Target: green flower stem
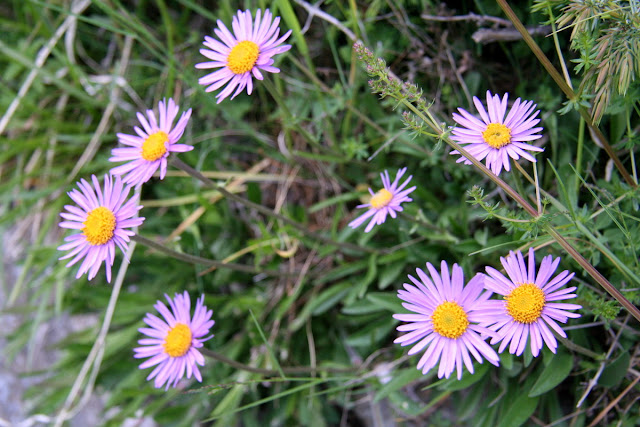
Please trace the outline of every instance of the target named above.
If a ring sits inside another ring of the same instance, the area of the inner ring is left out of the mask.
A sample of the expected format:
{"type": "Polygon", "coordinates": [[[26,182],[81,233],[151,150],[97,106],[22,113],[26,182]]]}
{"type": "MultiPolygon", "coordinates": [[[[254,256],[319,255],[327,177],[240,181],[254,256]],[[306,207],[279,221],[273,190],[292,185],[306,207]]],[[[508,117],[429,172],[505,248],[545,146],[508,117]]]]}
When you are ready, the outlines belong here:
{"type": "Polygon", "coordinates": [[[304,225],[290,219],[269,209],[230,192],[226,189],[203,175],[198,171],[183,162],[174,155],[170,161],[172,165],[182,170],[191,176],[199,180],[204,184],[217,190],[228,199],[233,200],[253,209],[265,215],[273,217],[293,227],[304,234],[312,238],[340,248],[347,248],[356,251],[379,254],[385,254],[389,251],[375,249],[364,247],[346,242],[338,242],[332,239],[311,231],[304,225]]]}
{"type": "MultiPolygon", "coordinates": [[[[630,154],[631,163],[632,169],[632,173],[634,181],[637,185],[638,180],[636,167],[635,156],[635,151],[632,145],[629,150],[630,154]]],[[[626,117],[627,137],[630,141],[632,138],[634,133],[632,129],[631,122],[630,117],[631,119],[631,112],[629,107],[627,107],[626,112],[626,117]]]]}
{"type": "Polygon", "coordinates": [[[228,263],[224,262],[187,254],[175,251],[155,241],[140,235],[135,235],[130,238],[136,242],[159,251],[179,260],[193,264],[201,265],[209,267],[226,268],[237,271],[254,274],[263,274],[276,277],[287,276],[298,277],[300,272],[287,272],[272,270],[264,270],[258,269],[245,265],[233,263],[228,263]]]}
{"type": "Polygon", "coordinates": [[[536,161],[533,165],[535,183],[536,197],[537,208],[539,213],[541,214],[542,212],[542,207],[540,193],[540,188],[537,170],[537,163],[536,161]]]}
{"type": "MultiPolygon", "coordinates": [[[[519,194],[524,195],[529,200],[533,200],[533,198],[529,195],[527,193],[523,184],[523,180],[521,176],[519,174],[513,173],[508,175],[509,176],[513,182],[512,181],[512,185],[515,184],[515,188],[518,193],[519,194]]],[[[517,161],[512,162],[517,164],[517,161]]]]}
{"type": "Polygon", "coordinates": [[[494,212],[489,212],[490,217],[488,218],[494,218],[499,219],[507,223],[530,223],[530,220],[520,220],[518,219],[505,217],[494,212]]]}
{"type": "MultiPolygon", "coordinates": [[[[525,42],[541,63],[545,69],[571,102],[577,99],[576,95],[570,86],[566,83],[561,75],[542,51],[527,31],[525,27],[511,8],[506,0],[497,0],[497,2],[514,26],[522,36],[525,42]]],[[[593,122],[590,116],[585,108],[581,107],[578,110],[581,116],[614,163],[625,181],[630,186],[635,188],[637,185],[622,163],[605,137],[599,129],[593,122]]]]}
{"type": "Polygon", "coordinates": [[[576,352],[584,355],[598,361],[602,361],[605,360],[605,355],[594,352],[584,347],[577,345],[570,340],[559,336],[556,338],[566,347],[576,352]]]}
{"type": "MultiPolygon", "coordinates": [[[[535,187],[536,191],[536,203],[537,209],[539,214],[542,214],[542,211],[540,195],[541,191],[543,192],[545,191],[540,188],[538,180],[536,163],[534,163],[534,179],[529,175],[519,163],[518,161],[514,161],[513,163],[516,169],[520,172],[523,177],[527,180],[535,187]]],[[[518,184],[519,182],[522,186],[521,181],[518,180],[518,184]]],[[[519,190],[522,187],[518,186],[519,190]]],[[[523,222],[529,222],[528,220],[523,222]]],[[[529,197],[532,199],[534,197],[529,197]]],[[[521,191],[524,193],[524,190],[521,191]]]]}
{"type": "MultiPolygon", "coordinates": [[[[576,151],[576,174],[581,177],[582,169],[582,164],[584,143],[585,133],[585,122],[583,118],[581,118],[579,123],[577,147],[576,151]]],[[[576,195],[577,191],[578,185],[576,185],[576,195]]],[[[576,180],[576,184],[578,184],[578,180],[576,180]]]]}
{"type": "Polygon", "coordinates": [[[168,57],[167,76],[165,80],[166,84],[165,93],[169,98],[174,93],[176,62],[174,46],[175,22],[171,17],[165,2],[164,0],[156,0],[155,2],[161,16],[163,29],[166,31],[166,38],[168,57]]]}
{"type": "MultiPolygon", "coordinates": [[[[273,370],[254,367],[240,363],[221,354],[205,348],[201,348],[200,350],[205,356],[223,363],[237,369],[267,376],[280,376],[280,372],[277,370],[273,370]]],[[[338,373],[346,373],[357,374],[357,369],[351,368],[333,368],[311,367],[283,367],[282,370],[285,374],[312,374],[317,372],[338,373]]]]}
{"type": "Polygon", "coordinates": [[[551,22],[552,35],[554,43],[565,81],[570,88],[573,89],[570,76],[563,56],[558,36],[558,32],[555,23],[555,18],[553,15],[553,11],[550,4],[547,2],[547,11],[549,15],[551,22]]]}
{"type": "Polygon", "coordinates": [[[640,322],[640,310],[635,306],[603,276],[578,252],[571,245],[564,237],[549,224],[545,224],[544,228],[569,254],[579,264],[613,297],[622,305],[626,308],[633,317],[640,322]]]}
{"type": "MultiPolygon", "coordinates": [[[[576,219],[576,214],[572,212],[552,195],[541,189],[542,194],[551,201],[552,205],[562,212],[571,223],[579,231],[588,239],[590,243],[594,246],[619,270],[631,281],[640,286],[640,278],[635,273],[601,242],[599,238],[592,233],[580,220],[576,219]]],[[[524,171],[516,161],[516,165],[524,176],[530,183],[534,184],[533,178],[524,171]]],[[[588,218],[591,222],[596,216],[595,213],[588,218]]],[[[621,196],[615,203],[621,201],[624,196],[621,196]]],[[[603,207],[599,212],[606,211],[603,207]]]]}
{"type": "Polygon", "coordinates": [[[588,238],[594,246],[600,250],[603,255],[619,270],[631,281],[636,285],[640,285],[640,278],[608,248],[602,243],[600,239],[591,232],[588,227],[583,224],[582,222],[574,220],[574,224],[578,230],[588,238]]]}

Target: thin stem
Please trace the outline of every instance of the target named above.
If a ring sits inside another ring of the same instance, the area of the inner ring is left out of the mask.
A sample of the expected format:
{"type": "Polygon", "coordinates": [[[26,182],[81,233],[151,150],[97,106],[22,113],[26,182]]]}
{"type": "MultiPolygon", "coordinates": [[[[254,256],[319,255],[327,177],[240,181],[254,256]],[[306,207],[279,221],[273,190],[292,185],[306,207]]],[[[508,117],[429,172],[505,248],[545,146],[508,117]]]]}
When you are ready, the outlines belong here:
{"type": "Polygon", "coordinates": [[[497,214],[493,212],[489,212],[490,218],[496,218],[506,222],[517,223],[529,223],[532,221],[528,220],[522,220],[511,218],[505,217],[501,215],[497,214]]]}
{"type": "Polygon", "coordinates": [[[562,235],[549,224],[545,224],[544,228],[567,252],[582,267],[612,296],[622,305],[626,308],[633,317],[640,322],[640,310],[635,306],[617,289],[577,251],[571,245],[562,235]]]}
{"type": "MultiPolygon", "coordinates": [[[[530,175],[524,169],[518,162],[512,162],[525,179],[536,188],[536,205],[538,208],[538,214],[542,215],[542,206],[540,203],[540,186],[538,182],[538,171],[536,168],[536,163],[533,164],[534,169],[533,172],[536,179],[532,179],[530,175]]],[[[525,222],[530,222],[528,221],[522,221],[525,222]]]]}
{"type": "MultiPolygon", "coordinates": [[[[517,16],[508,4],[507,0],[497,0],[499,5],[517,30],[522,35],[523,39],[551,77],[565,94],[570,101],[575,101],[577,97],[573,90],[564,80],[561,74],[555,68],[533,39],[517,16]]],[[[637,185],[622,163],[605,137],[599,129],[593,122],[590,116],[585,108],[581,107],[578,110],[581,116],[614,163],[627,184],[635,188],[637,185]]]]}
{"type": "MultiPolygon", "coordinates": [[[[268,376],[280,376],[280,372],[277,370],[258,368],[243,364],[227,357],[221,354],[205,348],[198,350],[206,356],[218,361],[226,364],[236,369],[268,376]]],[[[316,366],[314,367],[281,367],[282,371],[286,374],[302,374],[313,373],[319,371],[323,371],[329,373],[357,373],[357,369],[351,368],[324,368],[316,366]]]]}
{"type": "Polygon", "coordinates": [[[582,162],[583,152],[585,133],[585,122],[583,118],[581,118],[579,123],[578,136],[578,141],[576,157],[576,173],[579,177],[581,175],[582,167],[582,162]]]}
{"type": "MultiPolygon", "coordinates": [[[[637,183],[638,182],[635,158],[635,152],[633,144],[630,148],[630,155],[632,167],[632,172],[634,180],[637,183]]],[[[631,140],[633,136],[633,131],[631,127],[631,123],[630,119],[631,113],[629,106],[628,108],[627,106],[626,113],[627,139],[631,140]]]]}
{"type": "Polygon", "coordinates": [[[600,361],[604,359],[604,355],[592,351],[584,347],[578,345],[574,343],[570,340],[562,337],[556,337],[563,345],[571,350],[589,357],[595,360],[600,361]]]}
{"type": "Polygon", "coordinates": [[[174,155],[171,160],[171,164],[187,173],[193,177],[199,180],[204,184],[217,190],[228,199],[241,203],[246,206],[256,210],[261,213],[275,218],[295,228],[304,234],[317,240],[342,248],[347,248],[356,251],[379,254],[388,252],[385,250],[379,250],[360,246],[346,242],[338,242],[314,232],[310,231],[307,226],[298,223],[261,205],[257,204],[230,192],[213,181],[207,178],[198,171],[183,162],[174,155]]]}
{"type": "Polygon", "coordinates": [[[555,22],[555,18],[553,15],[553,11],[549,3],[547,3],[547,10],[550,17],[553,38],[555,47],[565,80],[565,81],[570,88],[573,89],[571,81],[562,52],[559,41],[556,27],[555,22]]]}
{"type": "Polygon", "coordinates": [[[272,347],[264,334],[264,332],[259,323],[252,310],[249,308],[249,314],[250,314],[255,325],[262,340],[273,363],[276,367],[279,374],[281,378],[286,379],[286,375],[282,369],[279,362],[274,353],[272,347]]]}
{"type": "Polygon", "coordinates": [[[289,276],[297,276],[299,272],[288,272],[272,270],[263,270],[240,264],[224,262],[220,261],[187,254],[175,251],[155,241],[140,235],[135,235],[130,238],[134,241],[164,253],[176,259],[193,264],[219,268],[226,268],[237,271],[254,274],[263,274],[276,277],[289,276]]]}
{"type": "Polygon", "coordinates": [[[541,215],[542,211],[540,192],[540,188],[537,171],[537,162],[533,162],[534,177],[535,183],[536,197],[537,207],[539,214],[540,212],[541,215]]]}
{"type": "MultiPolygon", "coordinates": [[[[563,241],[562,243],[553,233],[549,233],[581,266],[583,266],[592,277],[623,306],[628,309],[635,318],[640,322],[640,313],[636,307],[609,282],[583,257],[549,224],[546,224],[547,230],[552,229],[563,241]],[[585,268],[586,264],[591,268],[585,268]],[[566,248],[570,247],[571,251],[566,248]]],[[[567,213],[567,218],[571,220],[576,228],[588,238],[601,252],[604,255],[620,270],[628,276],[630,280],[640,283],[635,275],[625,264],[621,262],[594,236],[590,232],[583,224],[567,213]]],[[[567,211],[566,207],[562,206],[553,196],[542,190],[543,194],[562,210],[567,211]]],[[[524,171],[521,171],[525,177],[533,184],[535,180],[524,171]]]]}

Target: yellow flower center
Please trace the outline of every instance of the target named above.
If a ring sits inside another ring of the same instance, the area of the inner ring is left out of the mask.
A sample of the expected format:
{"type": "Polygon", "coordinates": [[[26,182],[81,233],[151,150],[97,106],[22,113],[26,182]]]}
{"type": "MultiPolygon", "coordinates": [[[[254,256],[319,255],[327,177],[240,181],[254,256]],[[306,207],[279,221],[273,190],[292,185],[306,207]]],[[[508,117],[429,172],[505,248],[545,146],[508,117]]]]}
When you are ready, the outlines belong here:
{"type": "Polygon", "coordinates": [[[182,323],[177,323],[168,333],[164,343],[164,347],[167,354],[172,357],[180,357],[187,353],[187,352],[191,346],[192,336],[190,328],[186,325],[182,323]]]}
{"type": "Polygon", "coordinates": [[[258,58],[260,52],[257,44],[251,41],[246,40],[240,42],[235,46],[232,49],[227,58],[227,67],[235,74],[243,74],[251,70],[254,66],[258,58]]]}
{"type": "Polygon", "coordinates": [[[507,312],[517,322],[529,324],[535,322],[540,316],[546,302],[545,295],[543,291],[533,283],[525,283],[514,289],[509,295],[505,296],[507,312]]]}
{"type": "Polygon", "coordinates": [[[487,144],[493,148],[498,149],[502,147],[511,143],[511,130],[506,126],[502,124],[498,123],[489,123],[487,128],[482,134],[484,140],[487,144]]]}
{"type": "Polygon", "coordinates": [[[370,203],[372,207],[376,209],[380,209],[383,207],[387,206],[392,199],[393,198],[393,194],[387,190],[385,188],[381,189],[371,198],[370,203]]]}
{"type": "Polygon", "coordinates": [[[116,219],[114,213],[106,207],[101,206],[92,210],[88,213],[87,218],[83,223],[84,227],[82,230],[88,243],[95,246],[98,245],[102,245],[110,241],[113,236],[116,225],[116,219]]]}
{"type": "Polygon", "coordinates": [[[142,158],[148,161],[154,161],[159,159],[165,154],[167,150],[165,144],[169,139],[168,135],[163,131],[159,131],[150,135],[144,142],[142,146],[142,158]]]}
{"type": "Polygon", "coordinates": [[[455,302],[444,302],[437,306],[432,315],[433,329],[442,336],[453,339],[457,339],[466,331],[469,324],[468,318],[466,313],[460,305],[455,302]]]}

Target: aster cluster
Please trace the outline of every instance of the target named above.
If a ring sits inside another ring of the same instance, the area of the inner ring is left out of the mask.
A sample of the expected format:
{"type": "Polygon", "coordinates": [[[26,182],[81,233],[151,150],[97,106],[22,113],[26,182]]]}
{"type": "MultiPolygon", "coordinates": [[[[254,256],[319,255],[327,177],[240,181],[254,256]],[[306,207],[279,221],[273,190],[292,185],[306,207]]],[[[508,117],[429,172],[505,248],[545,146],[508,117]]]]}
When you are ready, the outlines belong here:
{"type": "Polygon", "coordinates": [[[403,306],[412,314],[395,314],[394,318],[407,323],[397,327],[398,331],[409,332],[394,340],[403,346],[415,344],[408,354],[412,355],[426,349],[417,366],[424,374],[439,363],[438,378],[449,377],[453,371],[457,370],[457,378],[461,380],[463,364],[470,373],[474,372],[470,354],[480,363],[485,359],[494,365],[499,366],[499,357],[490,345],[501,343],[497,352],[502,353],[508,345],[510,353],[520,356],[528,345],[532,355],[537,358],[544,343],[555,354],[557,347],[557,342],[552,331],[566,339],[566,334],[558,324],[581,316],[571,311],[583,308],[579,305],[557,302],[576,297],[576,287],[564,287],[575,274],[564,271],[552,278],[561,260],[550,255],[544,257],[536,274],[534,248],[529,248],[527,265],[521,252],[510,252],[508,256],[500,259],[507,276],[490,266],[486,267],[486,274],[478,273],[465,285],[462,269],[455,263],[450,272],[447,263],[442,260],[440,273],[431,264],[427,263],[428,276],[422,269],[415,269],[418,277],[408,276],[412,284],[404,283],[404,290],[398,290],[398,297],[404,301],[403,306]],[[490,299],[493,294],[499,295],[501,299],[490,299]]]}
{"type": "MultiPolygon", "coordinates": [[[[86,273],[92,280],[104,260],[109,282],[115,253],[115,245],[125,252],[126,243],[133,232],[128,229],[142,224],[144,218],[130,219],[141,207],[132,199],[124,203],[132,187],[139,187],[148,181],[159,170],[159,179],[165,179],[169,154],[192,151],[194,146],[179,143],[191,116],[193,109],[184,110],[178,119],[180,108],[173,99],[159,101],[157,115],[152,109],[136,115],[140,125],[133,128],[135,134],[118,133],[117,137],[122,147],[113,148],[110,162],[125,162],[111,169],[110,174],[105,177],[104,198],[96,178],[92,178],[93,188],[84,180],[78,183],[81,192],[74,190],[68,194],[80,207],[64,206],[70,212],[61,214],[66,221],[59,223],[63,227],[81,231],[64,239],[68,242],[57,249],[65,251],[71,251],[60,259],[73,258],[67,265],[72,265],[84,258],[78,273],[78,277],[86,273]]],[[[274,56],[287,51],[291,46],[282,43],[290,36],[291,30],[279,38],[279,17],[274,17],[268,9],[263,13],[259,9],[254,20],[250,11],[238,11],[232,22],[233,35],[219,19],[218,28],[214,31],[221,41],[206,36],[204,44],[209,49],[202,49],[201,53],[214,62],[197,63],[196,68],[220,68],[219,70],[202,78],[200,83],[208,85],[206,92],[228,85],[217,97],[219,103],[233,92],[232,99],[245,89],[250,95],[253,87],[252,78],[263,80],[262,72],[278,73],[279,69],[273,66],[274,56]]]]}
{"type": "MultiPolygon", "coordinates": [[[[576,287],[564,287],[575,274],[564,271],[552,278],[561,260],[548,255],[542,259],[537,275],[534,250],[530,248],[527,265],[521,252],[513,252],[500,260],[507,276],[489,265],[484,273],[478,273],[466,284],[460,267],[455,263],[451,269],[443,260],[440,271],[427,262],[427,272],[416,268],[417,278],[411,275],[398,294],[409,314],[395,314],[393,318],[405,322],[396,329],[406,333],[394,340],[403,346],[412,345],[409,356],[424,351],[416,367],[424,373],[438,365],[438,377],[449,377],[455,370],[460,380],[464,366],[473,374],[472,356],[479,364],[486,360],[498,366],[500,358],[491,346],[499,344],[497,351],[501,354],[507,347],[512,354],[522,355],[527,347],[535,358],[545,344],[554,354],[558,345],[554,333],[566,339],[566,334],[559,324],[581,316],[574,312],[580,305],[559,302],[576,297],[576,287]]],[[[509,96],[486,93],[486,106],[476,97],[472,98],[479,118],[460,107],[452,118],[459,125],[446,131],[428,112],[428,107],[417,87],[395,78],[384,62],[361,44],[356,42],[354,48],[372,78],[369,83],[373,91],[414,106],[423,114],[419,118],[405,111],[404,119],[407,126],[420,134],[426,133],[425,124],[443,139],[448,136],[465,150],[465,156],[457,150],[451,150],[450,155],[459,155],[458,163],[472,164],[467,155],[483,162],[496,175],[511,169],[511,160],[525,159],[536,163],[532,152],[540,152],[544,149],[529,143],[541,138],[539,112],[533,102],[516,99],[509,108],[509,96]]],[[[386,171],[383,175],[383,188],[375,193],[370,188],[371,200],[356,207],[369,209],[348,224],[354,229],[370,218],[365,233],[384,222],[388,213],[393,219],[401,209],[400,203],[412,201],[408,195],[415,187],[402,191],[411,177],[398,187],[398,183],[406,169],[401,169],[392,185],[386,171]]]]}
{"type": "MultiPolygon", "coordinates": [[[[396,329],[406,333],[394,340],[403,346],[412,345],[408,355],[424,352],[416,365],[424,374],[438,365],[438,377],[449,377],[455,370],[460,380],[464,368],[474,373],[473,359],[499,366],[501,353],[508,348],[510,353],[521,355],[527,347],[537,357],[545,344],[554,354],[558,346],[554,334],[567,337],[559,324],[580,316],[574,312],[580,305],[558,302],[576,297],[575,287],[565,287],[575,274],[564,271],[552,278],[561,260],[550,255],[543,258],[536,274],[535,252],[531,247],[526,263],[522,252],[512,252],[500,261],[507,275],[490,266],[466,282],[461,266],[442,261],[439,270],[428,262],[425,270],[419,269],[397,293],[409,313],[395,314],[393,318],[405,322],[396,329]]],[[[121,147],[113,148],[109,161],[121,163],[104,176],[102,185],[94,174],[89,182],[82,178],[68,195],[78,206],[66,205],[60,227],[77,230],[57,249],[68,252],[59,259],[70,259],[67,266],[80,263],[76,278],[86,274],[91,281],[104,263],[109,283],[117,246],[124,255],[130,239],[145,220],[137,214],[142,208],[136,196],[128,197],[132,189],[138,190],[158,172],[160,180],[165,179],[169,155],[193,151],[193,146],[180,142],[191,117],[192,110],[181,111],[173,98],[158,102],[157,113],[150,109],[136,114],[139,123],[131,134],[117,133],[121,147]]],[[[217,102],[234,98],[244,91],[252,94],[254,80],[264,80],[264,73],[280,73],[274,65],[274,57],[292,48],[284,43],[291,34],[290,30],[280,36],[280,18],[259,9],[253,18],[251,11],[240,11],[233,17],[230,30],[218,19],[214,37],[206,36],[200,53],[210,61],[195,64],[197,69],[216,70],[198,79],[207,92],[220,90],[216,96],[217,102]]],[[[161,317],[149,312],[143,320],[147,326],[138,330],[143,335],[134,351],[134,358],[146,359],[139,369],[153,368],[147,378],[158,388],[176,387],[183,377],[203,381],[199,367],[204,366],[203,343],[211,338],[212,311],[204,305],[204,294],[198,298],[192,316],[190,295],[185,291],[153,305],[161,317]]],[[[541,137],[536,104],[517,98],[508,111],[508,93],[501,97],[487,92],[486,109],[478,98],[473,99],[480,118],[461,108],[452,117],[459,126],[451,130],[451,138],[496,174],[510,170],[510,160],[526,159],[535,163],[532,153],[543,150],[527,143],[541,137]]],[[[403,204],[411,202],[416,186],[409,187],[412,177],[405,166],[397,171],[393,180],[387,170],[380,174],[382,187],[375,191],[369,187],[369,197],[355,208],[367,210],[347,224],[354,230],[365,224],[364,232],[368,233],[403,211],[403,204]]],[[[370,51],[358,44],[358,54],[368,61],[368,71],[377,78],[369,83],[380,94],[414,102],[423,110],[429,109],[418,87],[391,77],[384,61],[374,59],[370,51]]],[[[456,161],[471,164],[464,155],[456,161]]]]}
{"type": "Polygon", "coordinates": [[[80,191],[74,189],[67,194],[79,206],[65,205],[66,212],[60,214],[66,221],[61,222],[58,226],[80,231],[64,239],[67,243],[58,247],[59,250],[70,252],[59,259],[73,258],[66,266],[70,266],[84,258],[78,271],[76,279],[88,272],[89,281],[94,278],[102,263],[105,263],[107,282],[111,280],[111,268],[114,262],[116,245],[125,255],[126,244],[135,233],[129,229],[142,225],[144,218],[136,216],[141,207],[136,196],[127,199],[133,187],[139,187],[150,179],[160,167],[160,179],[164,178],[166,172],[168,155],[172,152],[184,152],[192,150],[192,146],[184,144],[177,144],[187,126],[191,113],[190,109],[182,115],[174,127],[173,123],[180,109],[172,98],[167,101],[159,101],[159,121],[152,110],[147,110],[146,117],[140,113],[136,114],[142,127],[133,127],[137,135],[117,134],[119,141],[128,147],[112,149],[111,161],[128,161],[114,168],[104,178],[104,188],[102,189],[96,176],[92,175],[92,186],[84,179],[77,183],[80,191]]]}
{"type": "MultiPolygon", "coordinates": [[[[138,196],[128,197],[133,188],[138,189],[158,172],[161,180],[166,176],[168,158],[171,153],[181,153],[193,150],[193,146],[179,143],[192,114],[191,108],[182,112],[174,100],[171,98],[158,102],[157,116],[152,109],[136,113],[140,125],[133,128],[135,134],[117,133],[118,140],[123,147],[114,148],[109,161],[123,163],[109,170],[102,187],[96,176],[92,175],[91,184],[83,179],[77,184],[80,190],[73,190],[67,194],[78,206],[66,205],[59,226],[78,232],[65,238],[65,243],[57,249],[69,252],[59,259],[71,259],[66,266],[71,266],[81,261],[76,278],[86,273],[90,281],[94,278],[104,262],[107,281],[110,282],[116,246],[126,255],[128,241],[136,233],[131,229],[142,225],[144,218],[137,215],[142,206],[138,202],[138,196]]],[[[207,86],[206,93],[226,86],[216,97],[219,103],[229,96],[233,99],[244,90],[251,95],[253,88],[253,79],[264,80],[263,72],[280,73],[274,65],[274,56],[289,50],[291,46],[282,43],[290,36],[291,30],[280,37],[279,17],[274,17],[268,9],[263,12],[258,9],[254,21],[251,11],[238,11],[232,22],[232,32],[219,20],[214,31],[219,40],[206,36],[201,53],[212,61],[196,64],[197,69],[219,69],[200,79],[199,83],[207,86]]],[[[156,388],[175,386],[184,375],[203,381],[198,366],[204,366],[204,358],[198,350],[211,336],[208,330],[213,326],[212,311],[204,307],[204,295],[198,299],[193,317],[190,316],[190,297],[186,291],[171,298],[165,294],[170,309],[159,300],[155,306],[162,319],[148,312],[144,321],[149,327],[138,330],[149,338],[139,340],[141,347],[135,348],[135,358],[150,358],[140,365],[141,369],[156,366],[146,379],[153,380],[156,388]]]]}

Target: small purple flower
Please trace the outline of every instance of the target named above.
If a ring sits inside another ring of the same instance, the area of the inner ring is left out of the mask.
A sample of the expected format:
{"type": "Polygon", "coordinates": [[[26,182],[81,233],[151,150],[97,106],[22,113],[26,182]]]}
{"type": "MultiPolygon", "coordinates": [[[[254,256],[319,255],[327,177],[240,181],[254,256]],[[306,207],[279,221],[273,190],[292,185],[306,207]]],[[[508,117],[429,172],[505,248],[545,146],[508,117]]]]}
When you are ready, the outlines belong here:
{"type": "Polygon", "coordinates": [[[403,190],[413,176],[409,176],[402,185],[398,186],[399,181],[406,171],[406,168],[402,168],[397,173],[395,180],[391,184],[389,174],[385,169],[385,172],[380,174],[384,187],[375,193],[369,188],[371,198],[369,203],[358,205],[357,208],[361,208],[368,207],[369,209],[363,214],[349,223],[349,227],[356,228],[365,222],[368,218],[373,217],[365,229],[365,232],[369,232],[374,226],[385,222],[387,215],[396,218],[396,212],[404,211],[400,203],[409,202],[413,200],[407,196],[417,188],[415,186],[405,190],[403,190]]]}
{"type": "Polygon", "coordinates": [[[440,362],[437,376],[449,378],[452,372],[457,368],[457,379],[462,378],[463,363],[471,374],[475,371],[469,353],[480,363],[485,359],[498,367],[500,356],[484,341],[489,336],[494,336],[493,332],[479,324],[488,322],[490,318],[484,307],[492,292],[483,292],[483,275],[477,274],[464,286],[463,269],[454,263],[451,276],[447,263],[442,261],[440,275],[430,262],[426,264],[431,280],[422,269],[415,269],[420,280],[408,276],[415,286],[405,283],[404,290],[398,290],[398,297],[406,302],[403,306],[414,314],[394,314],[394,318],[408,323],[397,327],[397,331],[410,331],[393,341],[404,346],[417,343],[407,354],[412,355],[426,349],[417,366],[424,374],[440,362]]]}
{"type": "Polygon", "coordinates": [[[160,179],[164,178],[167,168],[167,158],[172,151],[177,153],[191,151],[194,147],[184,144],[177,144],[183,134],[193,110],[190,109],[182,114],[174,128],[171,127],[180,109],[170,97],[167,104],[164,100],[159,102],[159,123],[151,109],[146,111],[148,121],[142,113],[137,112],[137,117],[143,128],[133,127],[138,136],[120,133],[117,134],[120,143],[129,147],[116,148],[112,149],[112,156],[109,160],[113,162],[129,162],[114,168],[109,172],[115,175],[126,174],[123,181],[137,186],[148,181],[160,167],[160,179]]]}
{"type": "Polygon", "coordinates": [[[103,261],[105,262],[107,281],[110,282],[111,268],[114,262],[116,245],[126,254],[127,243],[135,233],[127,228],[137,227],[143,223],[144,217],[134,217],[142,207],[138,203],[137,197],[133,197],[125,203],[130,191],[130,185],[123,189],[123,184],[120,178],[104,175],[104,188],[102,192],[97,177],[92,175],[93,188],[84,178],[77,184],[81,191],[75,189],[68,193],[70,197],[79,207],[68,205],[64,206],[67,211],[59,215],[66,220],[60,223],[60,227],[82,231],[65,238],[65,243],[56,249],[70,252],[59,259],[74,258],[67,264],[67,268],[84,258],[76,276],[78,278],[87,272],[89,281],[95,277],[103,261]]]}
{"type": "Polygon", "coordinates": [[[498,334],[491,340],[491,344],[501,343],[499,349],[500,354],[509,344],[509,352],[518,356],[522,354],[530,337],[531,352],[534,357],[538,356],[544,342],[552,352],[556,353],[557,343],[551,329],[566,339],[566,334],[557,322],[566,323],[569,318],[577,318],[581,315],[567,311],[583,308],[579,305],[555,302],[575,298],[577,294],[572,294],[576,287],[560,289],[572,279],[575,274],[565,270],[550,280],[557,268],[560,260],[549,255],[543,258],[537,276],[535,274],[535,263],[534,248],[529,248],[528,269],[521,252],[511,252],[508,257],[500,259],[508,278],[492,267],[486,267],[487,276],[484,281],[485,288],[500,295],[504,296],[504,300],[494,300],[487,302],[487,309],[491,316],[491,321],[485,325],[498,334]]]}
{"type": "MultiPolygon", "coordinates": [[[[533,127],[541,121],[535,117],[539,114],[533,101],[522,101],[518,97],[506,117],[508,94],[504,94],[502,101],[499,96],[487,91],[487,112],[477,96],[472,98],[481,117],[482,121],[472,115],[462,108],[458,108],[459,114],[453,112],[453,118],[461,127],[453,128],[451,139],[460,143],[475,158],[480,161],[486,158],[486,166],[498,176],[504,166],[505,171],[510,171],[510,158],[517,160],[522,157],[532,162],[536,162],[535,158],[525,150],[540,152],[544,149],[527,144],[526,141],[536,140],[542,137],[537,132],[541,131],[543,127],[533,127]]],[[[465,157],[461,157],[456,161],[471,164],[465,157]]],[[[456,149],[449,154],[455,155],[460,154],[456,149]]]]}
{"type": "Polygon", "coordinates": [[[222,68],[199,79],[199,84],[207,86],[206,92],[210,92],[218,89],[226,84],[226,88],[216,96],[218,104],[234,91],[231,100],[246,88],[249,95],[252,93],[253,85],[252,77],[263,81],[263,76],[260,70],[272,73],[280,73],[279,69],[273,66],[274,60],[272,56],[288,51],[292,46],[281,44],[291,35],[291,30],[278,39],[280,17],[274,18],[268,8],[261,17],[261,9],[257,9],[255,21],[253,21],[251,11],[238,11],[232,22],[233,35],[227,28],[222,21],[217,20],[218,28],[213,30],[220,41],[206,35],[204,45],[209,49],[201,49],[200,53],[212,61],[195,64],[197,69],[203,69],[222,68]]]}
{"type": "Polygon", "coordinates": [[[150,358],[142,363],[139,368],[144,369],[157,365],[147,378],[148,381],[154,378],[154,387],[159,388],[166,384],[166,391],[170,386],[175,387],[185,373],[187,378],[195,377],[201,383],[202,379],[198,366],[204,366],[204,357],[197,349],[203,347],[203,342],[209,340],[213,335],[206,336],[215,322],[211,319],[213,310],[208,310],[204,304],[204,294],[198,299],[193,317],[190,317],[190,296],[185,290],[183,294],[176,294],[174,299],[165,294],[170,310],[159,300],[154,306],[164,319],[161,319],[148,312],[143,321],[151,328],[140,328],[139,332],[149,337],[138,340],[141,347],[134,348],[135,358],[150,358]]]}

